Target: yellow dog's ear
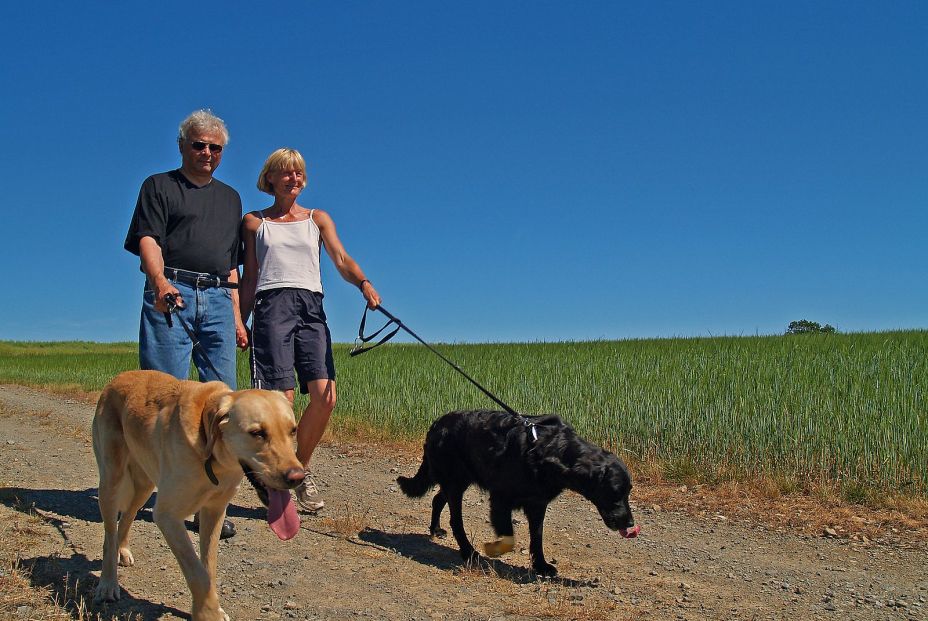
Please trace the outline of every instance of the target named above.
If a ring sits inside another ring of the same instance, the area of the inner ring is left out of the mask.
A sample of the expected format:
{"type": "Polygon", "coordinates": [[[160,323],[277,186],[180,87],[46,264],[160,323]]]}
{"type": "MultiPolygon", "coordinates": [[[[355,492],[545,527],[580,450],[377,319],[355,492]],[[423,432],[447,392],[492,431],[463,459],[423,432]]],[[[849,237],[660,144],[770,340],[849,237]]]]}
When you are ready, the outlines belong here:
{"type": "Polygon", "coordinates": [[[206,436],[205,459],[208,460],[212,457],[214,446],[219,437],[221,437],[222,427],[228,422],[229,416],[229,412],[233,403],[233,398],[231,393],[227,393],[218,398],[210,399],[203,411],[201,424],[206,436]]]}

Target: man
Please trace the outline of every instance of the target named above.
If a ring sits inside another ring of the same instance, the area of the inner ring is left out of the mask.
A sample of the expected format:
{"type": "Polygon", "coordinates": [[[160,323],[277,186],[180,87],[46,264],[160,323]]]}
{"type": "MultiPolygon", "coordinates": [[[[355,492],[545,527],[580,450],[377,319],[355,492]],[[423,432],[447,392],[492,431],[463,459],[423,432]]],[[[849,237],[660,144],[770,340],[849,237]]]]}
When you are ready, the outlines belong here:
{"type": "MultiPolygon", "coordinates": [[[[180,379],[187,379],[192,355],[200,381],[220,380],[236,390],[236,341],[243,347],[248,341],[240,315],[237,289],[239,277],[238,270],[239,229],[242,213],[241,198],[235,190],[212,176],[220,163],[229,135],[224,122],[208,110],[198,110],[187,117],[179,126],[178,145],[183,164],[179,169],[150,176],[142,185],[124,247],[141,258],[141,269],[146,275],[141,314],[139,342],[140,368],[164,371],[180,379]],[[195,349],[190,337],[181,325],[169,325],[165,315],[168,311],[170,294],[176,299],[177,313],[193,331],[200,346],[195,349]]],[[[226,520],[222,529],[222,538],[234,536],[234,526],[226,520]]]]}

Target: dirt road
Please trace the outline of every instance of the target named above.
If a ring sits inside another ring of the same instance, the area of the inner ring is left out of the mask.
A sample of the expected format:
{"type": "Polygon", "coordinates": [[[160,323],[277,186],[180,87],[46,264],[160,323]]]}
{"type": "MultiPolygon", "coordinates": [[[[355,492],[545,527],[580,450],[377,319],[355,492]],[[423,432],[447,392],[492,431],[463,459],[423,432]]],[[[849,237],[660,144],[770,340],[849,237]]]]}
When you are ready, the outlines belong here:
{"type": "MultiPolygon", "coordinates": [[[[219,584],[221,603],[234,620],[283,619],[498,620],[553,619],[672,619],[928,620],[928,546],[923,538],[888,535],[875,541],[804,534],[719,514],[695,517],[631,499],[642,534],[629,541],[606,529],[589,503],[574,494],[563,495],[549,508],[545,541],[548,560],[554,559],[561,575],[553,580],[537,580],[528,569],[527,530],[523,516],[517,513],[516,550],[483,571],[462,569],[453,541],[431,541],[426,534],[430,500],[409,500],[396,489],[395,476],[414,473],[419,456],[389,454],[380,448],[339,444],[322,445],[314,462],[328,506],[319,516],[304,516],[300,533],[291,542],[279,542],[266,525],[263,509],[246,484],[228,509],[239,535],[220,544],[219,584]]],[[[90,440],[91,406],[24,388],[0,386],[0,454],[5,467],[0,482],[0,536],[30,506],[44,518],[36,547],[21,552],[35,584],[51,587],[58,596],[73,596],[74,588],[89,601],[100,569],[102,530],[96,500],[96,470],[90,440]]],[[[145,621],[188,618],[189,597],[181,572],[145,508],[136,524],[133,544],[136,566],[119,570],[125,594],[121,602],[93,610],[122,619],[133,613],[145,621]]],[[[465,500],[465,521],[475,543],[490,540],[486,498],[472,489],[465,500]]]]}

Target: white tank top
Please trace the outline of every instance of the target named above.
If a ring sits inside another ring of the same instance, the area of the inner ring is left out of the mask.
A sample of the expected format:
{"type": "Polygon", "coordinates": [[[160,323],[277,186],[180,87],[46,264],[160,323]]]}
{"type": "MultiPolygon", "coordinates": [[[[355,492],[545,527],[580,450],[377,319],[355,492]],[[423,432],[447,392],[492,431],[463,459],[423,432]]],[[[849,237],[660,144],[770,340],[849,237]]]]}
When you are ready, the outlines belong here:
{"type": "Polygon", "coordinates": [[[258,228],[256,234],[256,251],[258,266],[257,292],[278,288],[298,288],[323,293],[320,266],[321,239],[319,230],[312,218],[313,209],[308,219],[294,222],[273,222],[264,218],[258,228]]]}

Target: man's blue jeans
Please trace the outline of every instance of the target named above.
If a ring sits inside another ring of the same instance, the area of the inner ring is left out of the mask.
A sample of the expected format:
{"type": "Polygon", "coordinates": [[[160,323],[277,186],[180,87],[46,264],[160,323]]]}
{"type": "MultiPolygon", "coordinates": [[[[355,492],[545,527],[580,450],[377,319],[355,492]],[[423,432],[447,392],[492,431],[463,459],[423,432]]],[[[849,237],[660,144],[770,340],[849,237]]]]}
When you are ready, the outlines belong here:
{"type": "Polygon", "coordinates": [[[154,309],[154,294],[146,285],[143,295],[139,341],[140,368],[144,370],[159,370],[180,379],[188,379],[191,353],[201,381],[221,380],[234,390],[236,389],[236,362],[235,325],[230,290],[218,287],[199,289],[180,282],[173,281],[183,300],[185,307],[178,310],[173,319],[173,327],[168,327],[164,314],[154,309]],[[178,319],[177,315],[183,318],[195,334],[201,347],[193,351],[193,343],[178,319]],[[204,353],[221,376],[216,377],[203,357],[204,353]]]}

